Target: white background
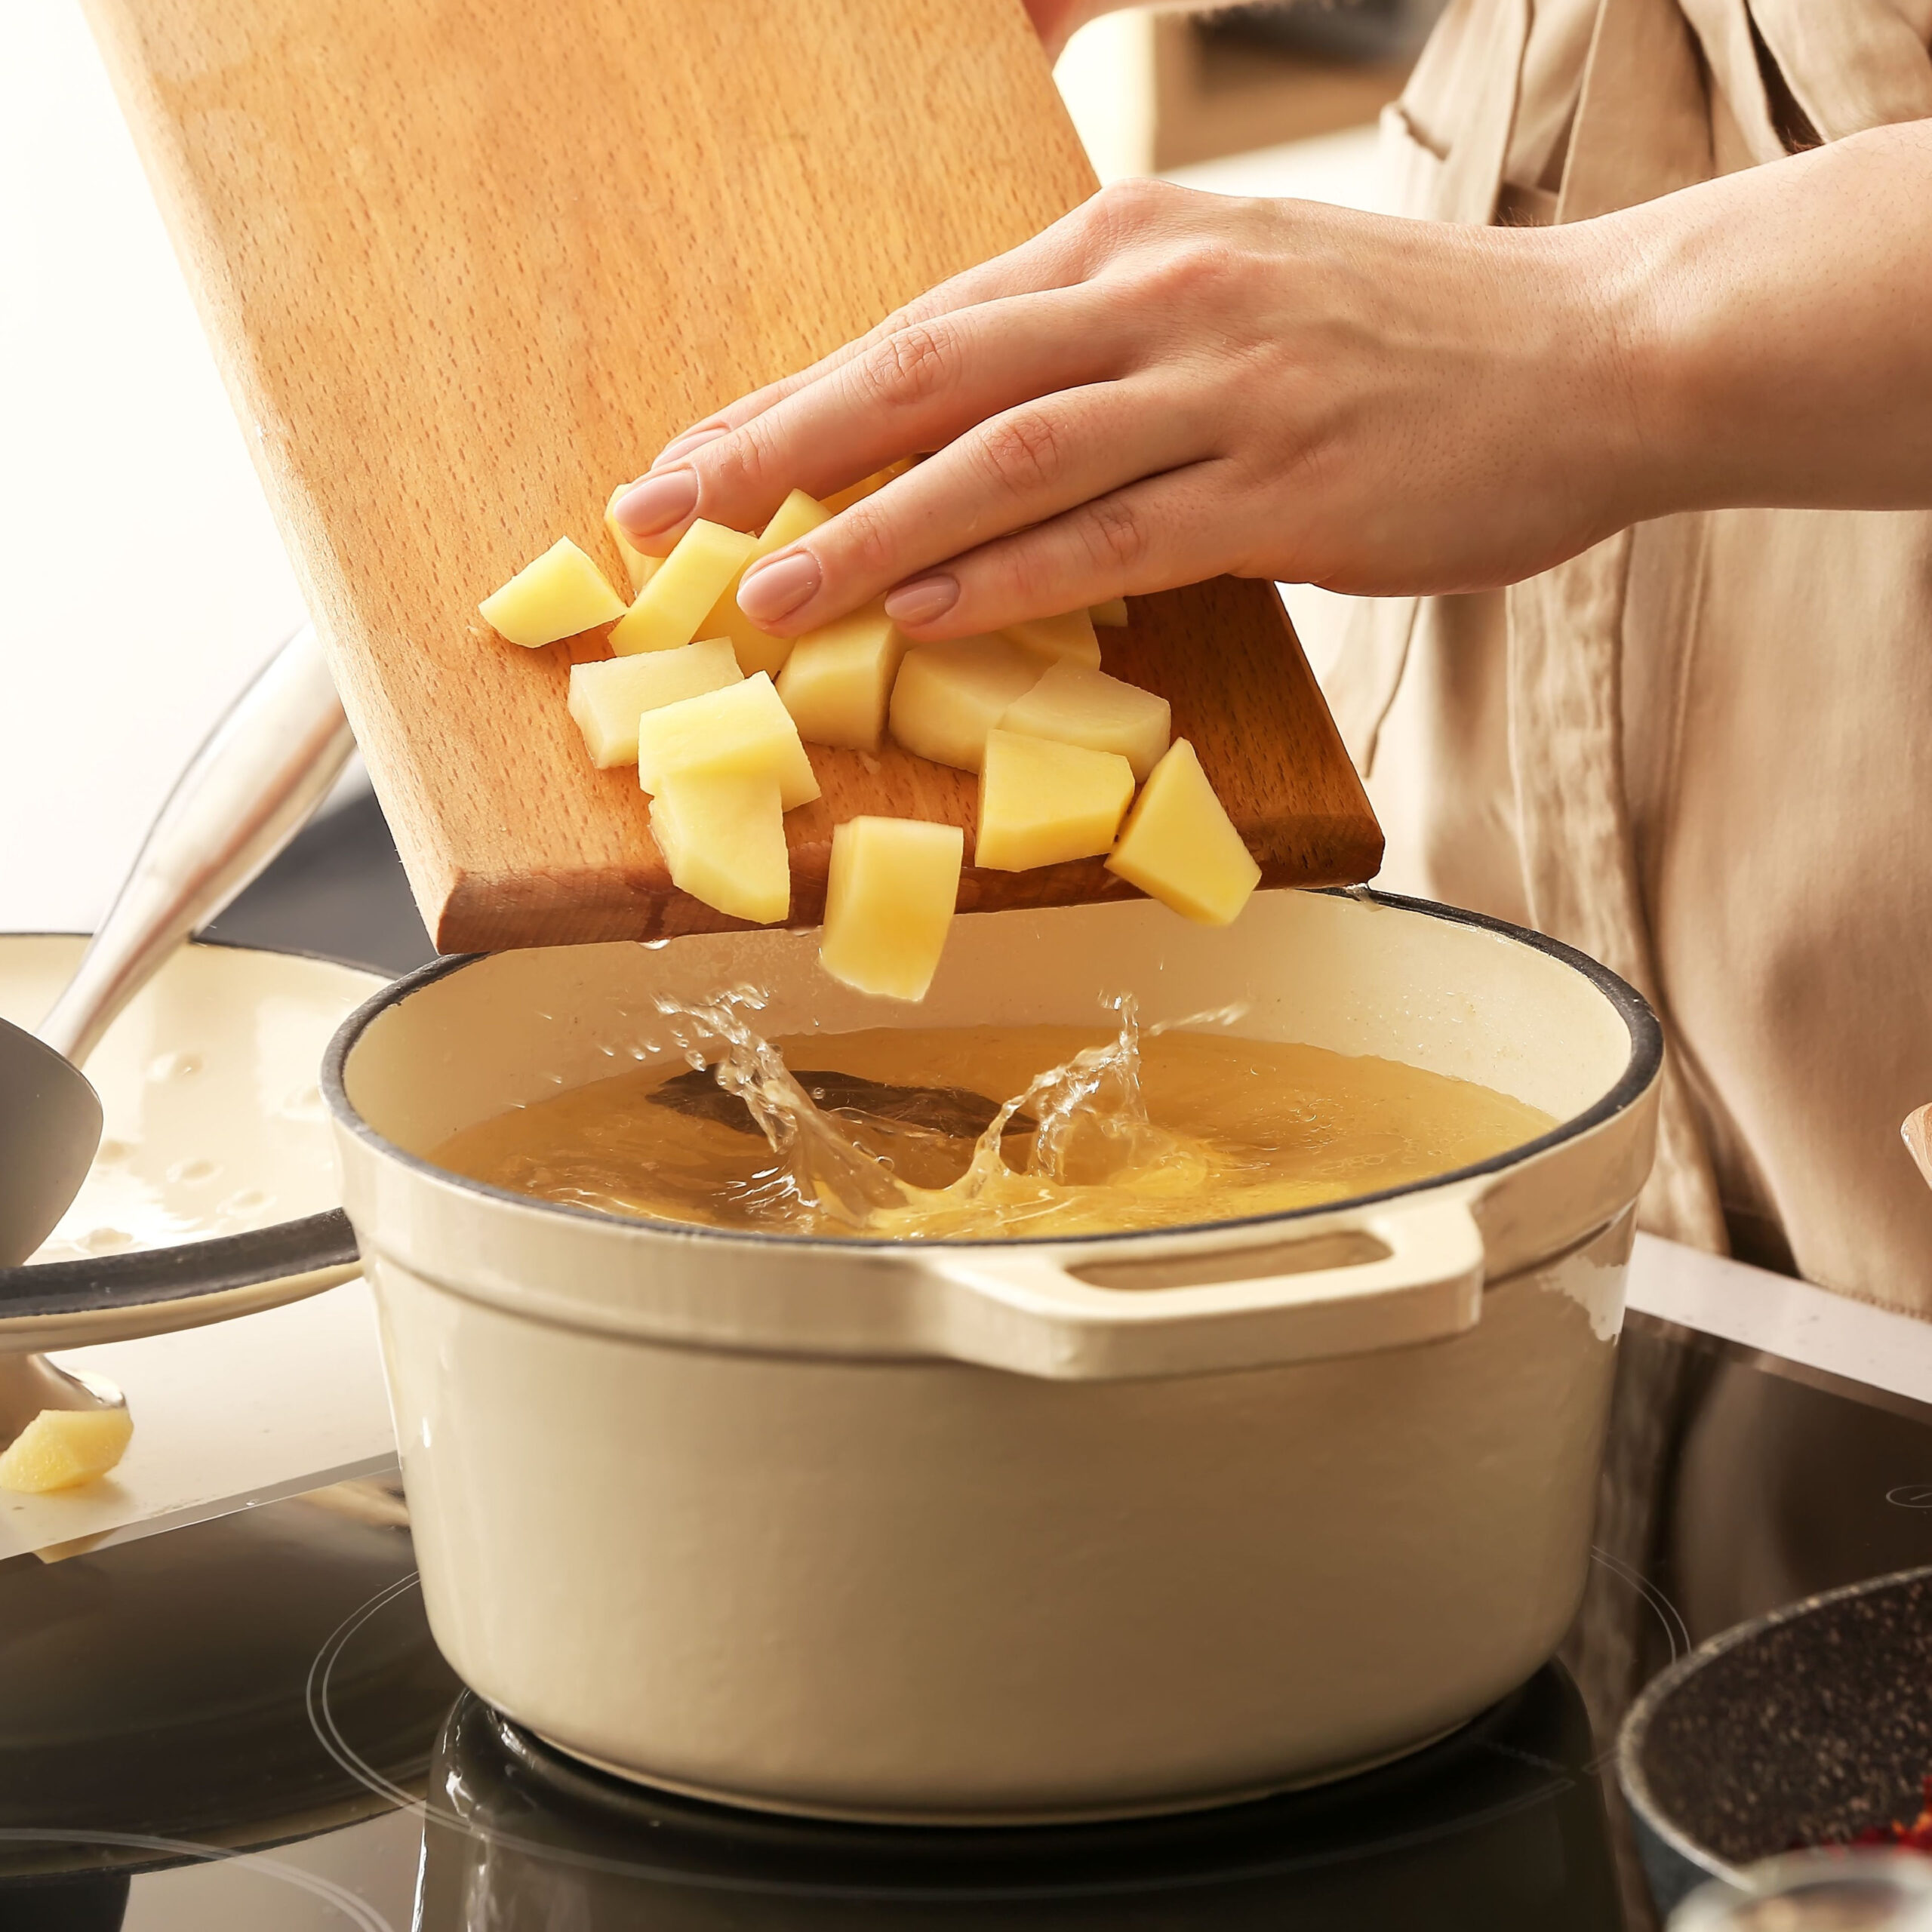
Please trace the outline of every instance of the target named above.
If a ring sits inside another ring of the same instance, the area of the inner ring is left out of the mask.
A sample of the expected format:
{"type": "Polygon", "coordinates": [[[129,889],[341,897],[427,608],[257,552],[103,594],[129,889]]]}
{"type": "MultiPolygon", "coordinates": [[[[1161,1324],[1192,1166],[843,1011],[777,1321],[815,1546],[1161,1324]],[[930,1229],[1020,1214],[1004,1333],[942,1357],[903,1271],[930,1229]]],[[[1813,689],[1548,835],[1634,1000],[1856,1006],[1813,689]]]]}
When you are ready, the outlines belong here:
{"type": "Polygon", "coordinates": [[[11,929],[91,929],[168,787],[220,710],[303,615],[299,595],[123,123],[75,0],[0,0],[0,924],[11,929]]]}

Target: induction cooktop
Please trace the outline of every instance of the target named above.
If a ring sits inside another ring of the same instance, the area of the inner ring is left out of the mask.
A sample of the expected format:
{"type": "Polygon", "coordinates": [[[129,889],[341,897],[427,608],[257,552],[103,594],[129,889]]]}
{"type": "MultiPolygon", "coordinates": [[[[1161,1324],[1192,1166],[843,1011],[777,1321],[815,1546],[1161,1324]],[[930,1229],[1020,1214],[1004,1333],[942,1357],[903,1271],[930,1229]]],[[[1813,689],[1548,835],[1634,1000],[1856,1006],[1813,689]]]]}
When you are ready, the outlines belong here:
{"type": "MultiPolygon", "coordinates": [[[[1466,1728],[1410,1758],[1334,1784],[1216,1811],[1078,1829],[922,1831],[808,1823],[733,1810],[623,1784],[562,1758],[463,1689],[429,1641],[399,1500],[374,1484],[349,1484],[50,1564],[29,1556],[0,1564],[0,1932],[595,1932],[640,1927],[678,1932],[973,1932],[1367,1928],[1437,1932],[1644,1932],[1654,1924],[1609,1768],[1617,1721],[1645,1681],[1716,1631],[1830,1586],[1932,1561],[1932,1407],[1633,1313],[1626,1327],[1589,1587],[1559,1657],[1466,1728]]],[[[365,804],[315,826],[222,923],[233,937],[335,952],[398,971],[425,955],[378,813],[365,804]]],[[[1278,1669],[1320,1667],[1284,1653],[1278,1669]]]]}

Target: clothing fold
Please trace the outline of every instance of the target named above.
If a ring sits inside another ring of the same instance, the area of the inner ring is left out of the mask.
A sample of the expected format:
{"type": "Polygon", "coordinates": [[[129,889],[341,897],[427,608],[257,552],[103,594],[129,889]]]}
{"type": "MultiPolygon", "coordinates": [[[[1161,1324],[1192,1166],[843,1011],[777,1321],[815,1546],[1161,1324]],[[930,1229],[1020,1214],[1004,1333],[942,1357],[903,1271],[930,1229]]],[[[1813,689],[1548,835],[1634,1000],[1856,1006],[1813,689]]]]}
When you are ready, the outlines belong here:
{"type": "MultiPolygon", "coordinates": [[[[1915,809],[1932,776],[1932,515],[1758,511],[1690,514],[1621,534],[1495,598],[1364,600],[1333,684],[1337,718],[1390,829],[1435,822],[1490,828],[1496,886],[1479,909],[1521,915],[1622,972],[1657,1006],[1670,1041],[1657,1168],[1641,1214],[1653,1231],[1721,1250],[1730,1227],[1771,1226],[1801,1271],[1831,1287],[1932,1314],[1932,1200],[1897,1141],[1902,1094],[1932,1100],[1932,999],[1887,964],[1915,958],[1932,912],[1932,863],[1915,809]],[[1506,694],[1508,757],[1449,740],[1429,708],[1494,689],[1506,694]],[[1800,801],[1783,785],[1802,772],[1810,789],[1800,801]]],[[[1932,116],[1931,0],[1456,0],[1383,133],[1399,212],[1463,222],[1587,220],[1877,125],[1932,116]]],[[[1419,873],[1392,882],[1430,894],[1449,870],[1424,838],[1408,840],[1419,873]]],[[[1457,878],[1482,881],[1485,866],[1455,855],[1457,878]]]]}

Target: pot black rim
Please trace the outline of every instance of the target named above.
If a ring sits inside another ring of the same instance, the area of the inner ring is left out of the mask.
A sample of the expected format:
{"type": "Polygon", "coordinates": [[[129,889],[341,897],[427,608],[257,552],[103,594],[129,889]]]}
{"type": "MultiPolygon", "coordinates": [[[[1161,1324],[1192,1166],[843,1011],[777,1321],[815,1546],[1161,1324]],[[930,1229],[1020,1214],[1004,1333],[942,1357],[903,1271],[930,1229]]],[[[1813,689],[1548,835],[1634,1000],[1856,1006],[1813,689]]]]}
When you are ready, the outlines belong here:
{"type": "MultiPolygon", "coordinates": [[[[354,1269],[360,1263],[357,1242],[346,1214],[338,1208],[238,1233],[78,1260],[28,1264],[0,1269],[0,1327],[17,1320],[60,1318],[195,1300],[314,1273],[354,1269]]],[[[185,943],[197,947],[306,960],[365,973],[371,969],[309,949],[245,945],[219,938],[195,937],[185,943]]],[[[88,939],[86,934],[38,931],[0,934],[0,943],[19,939],[88,939]]]]}
{"type": "MultiPolygon", "coordinates": [[[[1121,1243],[1274,1228],[1462,1183],[1503,1171],[1589,1134],[1638,1103],[1661,1070],[1664,1043],[1660,1022],[1644,997],[1613,971],[1564,942],[1485,915],[1426,900],[1356,887],[1321,888],[1321,894],[1484,931],[1525,946],[1571,968],[1591,983],[1623,1020],[1629,1036],[1630,1055],[1617,1082],[1591,1106],[1544,1134],[1483,1161],[1404,1186],[1273,1213],[1147,1229],[1027,1237],[1028,1247],[1098,1249],[1121,1243]]],[[[365,1121],[346,1094],[346,1066],[364,1033],[376,1018],[439,981],[494,955],[470,953],[441,958],[390,983],[346,1017],[330,1043],[323,1062],[321,1090],[340,1127],[384,1158],[463,1193],[605,1227],[643,1226],[673,1238],[823,1253],[877,1255],[893,1241],[701,1226],[641,1217],[619,1218],[595,1210],[541,1199],[457,1175],[398,1146],[365,1121]]],[[[945,1252],[1009,1249],[1020,1244],[998,1235],[918,1241],[918,1247],[945,1252]]]]}
{"type": "Polygon", "coordinates": [[[1823,1591],[1717,1634],[1669,1665],[1646,1685],[1620,1727],[1617,1749],[1617,1778],[1626,1801],[1646,1828],[1683,1860],[1709,1876],[1737,1885],[1744,1883],[1741,1871],[1687,1835],[1666,1811],[1651,1788],[1641,1761],[1649,1731],[1660,1709],[1683,1684],[1728,1652],[1770,1632],[1843,1601],[1879,1594],[1932,1578],[1932,1564],[1895,1571],[1823,1591]]]}

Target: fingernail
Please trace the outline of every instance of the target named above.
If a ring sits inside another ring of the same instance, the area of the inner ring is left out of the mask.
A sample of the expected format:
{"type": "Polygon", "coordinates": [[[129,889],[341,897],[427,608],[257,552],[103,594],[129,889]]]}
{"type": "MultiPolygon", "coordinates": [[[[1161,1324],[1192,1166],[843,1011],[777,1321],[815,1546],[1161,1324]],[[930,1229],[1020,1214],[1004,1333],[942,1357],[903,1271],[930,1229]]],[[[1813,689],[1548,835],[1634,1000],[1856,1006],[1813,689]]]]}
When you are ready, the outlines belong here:
{"type": "Polygon", "coordinates": [[[784,552],[757,564],[741,580],[737,600],[740,609],[754,623],[768,624],[781,620],[816,595],[822,584],[822,574],[818,561],[810,552],[801,549],[784,552]]]}
{"type": "Polygon", "coordinates": [[[949,611],[958,600],[961,587],[956,577],[949,574],[937,574],[912,580],[890,592],[884,601],[884,612],[896,623],[916,625],[933,621],[949,611]]]}
{"type": "Polygon", "coordinates": [[[686,432],[667,445],[653,460],[651,467],[654,471],[728,433],[723,426],[713,426],[686,432]]]}
{"type": "Polygon", "coordinates": [[[668,528],[688,517],[696,509],[700,487],[695,471],[681,469],[645,477],[618,499],[611,510],[618,523],[634,536],[651,536],[668,528]]]}

